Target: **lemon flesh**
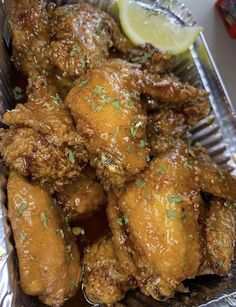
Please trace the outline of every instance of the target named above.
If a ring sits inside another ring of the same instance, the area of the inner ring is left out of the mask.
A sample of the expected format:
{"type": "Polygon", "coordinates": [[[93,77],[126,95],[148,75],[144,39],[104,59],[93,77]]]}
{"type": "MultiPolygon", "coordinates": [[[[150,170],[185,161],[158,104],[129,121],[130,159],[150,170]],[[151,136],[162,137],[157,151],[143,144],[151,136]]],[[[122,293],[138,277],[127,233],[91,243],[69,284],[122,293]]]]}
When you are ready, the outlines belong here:
{"type": "Polygon", "coordinates": [[[189,48],[189,46],[193,44],[199,33],[203,28],[198,26],[188,27],[180,26],[173,23],[166,15],[146,9],[137,4],[134,0],[118,0],[119,14],[121,25],[123,30],[127,36],[135,45],[139,45],[147,43],[151,43],[155,47],[164,52],[168,52],[172,54],[177,54],[183,52],[189,48]]]}

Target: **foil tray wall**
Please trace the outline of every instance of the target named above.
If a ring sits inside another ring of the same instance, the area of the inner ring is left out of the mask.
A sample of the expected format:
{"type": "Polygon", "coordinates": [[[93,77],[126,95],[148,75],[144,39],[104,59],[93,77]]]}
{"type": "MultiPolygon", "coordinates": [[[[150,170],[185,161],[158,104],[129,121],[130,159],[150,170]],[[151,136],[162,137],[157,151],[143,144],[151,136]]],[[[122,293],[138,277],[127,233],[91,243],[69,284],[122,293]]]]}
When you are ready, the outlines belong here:
{"type": "MultiPolygon", "coordinates": [[[[205,88],[210,94],[210,99],[212,107],[212,112],[208,117],[201,121],[191,130],[190,139],[192,143],[200,142],[207,150],[212,159],[223,169],[236,175],[236,102],[232,103],[228,96],[221,78],[217,70],[202,33],[189,50],[180,56],[176,57],[173,71],[180,79],[193,85],[205,88]]],[[[150,298],[143,295],[138,291],[129,292],[121,303],[116,306],[140,307],[145,306],[202,306],[219,307],[236,306],[236,261],[234,261],[229,276],[221,278],[214,276],[202,276],[188,282],[188,286],[191,291],[191,295],[178,295],[173,299],[163,302],[157,302],[150,298]]],[[[38,306],[38,301],[23,294],[20,288],[18,280],[17,261],[11,237],[11,230],[7,219],[5,195],[5,171],[4,166],[0,164],[0,280],[0,307],[31,307],[38,306]]],[[[10,79],[10,63],[8,53],[8,49],[10,42],[10,34],[7,22],[7,11],[13,0],[0,0],[0,29],[1,33],[0,40],[0,125],[2,116],[6,110],[11,108],[12,89],[10,79]]],[[[135,0],[148,9],[169,15],[176,23],[184,25],[191,25],[195,24],[192,14],[187,8],[177,0],[135,0]]],[[[116,0],[90,0],[87,1],[100,7],[117,19],[118,13],[116,0]]],[[[57,5],[68,3],[75,3],[78,1],[69,1],[57,0],[57,5]]],[[[83,306],[90,306],[88,303],[83,306]]]]}

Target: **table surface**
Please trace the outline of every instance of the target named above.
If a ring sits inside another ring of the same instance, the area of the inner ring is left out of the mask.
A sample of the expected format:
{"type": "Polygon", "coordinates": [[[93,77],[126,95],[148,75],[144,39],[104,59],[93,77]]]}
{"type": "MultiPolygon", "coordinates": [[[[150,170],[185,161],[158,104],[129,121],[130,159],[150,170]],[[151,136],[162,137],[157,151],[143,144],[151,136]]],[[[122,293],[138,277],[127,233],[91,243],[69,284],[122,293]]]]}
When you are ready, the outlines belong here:
{"type": "Polygon", "coordinates": [[[236,39],[231,39],[228,34],[217,12],[214,7],[216,0],[182,0],[185,5],[191,10],[195,19],[200,25],[204,27],[204,34],[211,52],[216,63],[218,69],[223,79],[224,83],[232,102],[236,105],[236,39]]]}

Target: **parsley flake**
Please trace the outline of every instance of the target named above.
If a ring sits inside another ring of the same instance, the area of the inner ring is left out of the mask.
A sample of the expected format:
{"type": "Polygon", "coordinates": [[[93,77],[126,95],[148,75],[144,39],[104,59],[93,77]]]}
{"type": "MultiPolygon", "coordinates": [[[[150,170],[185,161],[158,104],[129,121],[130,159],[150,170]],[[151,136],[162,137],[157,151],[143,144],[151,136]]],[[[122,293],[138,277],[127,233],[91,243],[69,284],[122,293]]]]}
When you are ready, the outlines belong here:
{"type": "Polygon", "coordinates": [[[116,127],[114,134],[113,132],[113,137],[117,137],[120,132],[120,131],[119,127],[116,127]]]}
{"type": "Polygon", "coordinates": [[[27,208],[27,204],[24,202],[22,202],[22,203],[18,209],[18,217],[20,217],[26,209],[27,208]]]}
{"type": "Polygon", "coordinates": [[[149,144],[144,140],[140,140],[139,145],[137,145],[141,148],[143,148],[147,146],[149,144]]]}
{"type": "Polygon", "coordinates": [[[15,86],[17,87],[14,87],[13,91],[13,95],[15,100],[19,100],[23,98],[24,97],[24,93],[22,89],[23,88],[18,87],[20,86],[15,86]]]}
{"type": "Polygon", "coordinates": [[[43,211],[40,216],[40,218],[42,222],[44,227],[47,228],[48,228],[48,220],[45,213],[43,211]]]}
{"type": "Polygon", "coordinates": [[[79,88],[82,88],[87,85],[89,81],[88,80],[85,80],[81,81],[81,82],[79,86],[81,87],[79,88]]]}
{"type": "Polygon", "coordinates": [[[57,94],[53,95],[51,95],[51,98],[57,103],[58,103],[62,104],[63,102],[59,95],[57,94]]]}
{"type": "Polygon", "coordinates": [[[127,152],[129,153],[133,152],[132,151],[131,145],[128,145],[127,148],[127,152]]]}
{"type": "Polygon", "coordinates": [[[158,174],[162,174],[166,173],[166,169],[162,166],[160,168],[159,166],[158,173],[158,174]]]}
{"type": "Polygon", "coordinates": [[[77,44],[74,44],[72,47],[70,54],[73,58],[74,57],[79,53],[79,48],[77,44]]]}
{"type": "Polygon", "coordinates": [[[96,95],[104,92],[104,91],[103,87],[99,86],[95,86],[92,92],[95,96],[96,95]]]}
{"type": "Polygon", "coordinates": [[[78,281],[77,283],[75,279],[70,279],[69,282],[69,284],[75,287],[79,287],[78,281]]]}
{"type": "Polygon", "coordinates": [[[137,179],[135,183],[136,186],[140,188],[144,188],[146,186],[146,182],[140,179],[137,179]]]}
{"type": "Polygon", "coordinates": [[[152,54],[150,53],[145,52],[145,53],[142,54],[144,55],[137,56],[132,58],[131,61],[134,63],[142,62],[146,62],[147,60],[151,58],[152,54]]]}
{"type": "Polygon", "coordinates": [[[20,232],[20,238],[19,236],[20,245],[22,246],[24,243],[26,239],[26,236],[24,232],[22,232],[24,231],[20,232]]]}
{"type": "Polygon", "coordinates": [[[38,256],[34,256],[30,255],[30,259],[34,261],[37,261],[38,260],[38,256]]]}
{"type": "Polygon", "coordinates": [[[166,210],[166,214],[168,218],[177,218],[177,212],[173,210],[166,210]]]}
{"type": "Polygon", "coordinates": [[[187,217],[186,213],[184,213],[181,218],[182,221],[185,225],[187,221],[187,217]]]}
{"type": "Polygon", "coordinates": [[[66,147],[66,152],[68,160],[73,164],[75,163],[75,157],[72,151],[73,150],[71,150],[67,148],[66,147]]]}
{"type": "Polygon", "coordinates": [[[169,201],[177,203],[182,201],[182,196],[180,195],[169,195],[168,197],[169,201]]]}
{"type": "Polygon", "coordinates": [[[151,159],[149,155],[146,156],[146,161],[149,162],[150,162],[151,159]]]}
{"type": "Polygon", "coordinates": [[[128,224],[129,223],[129,219],[127,215],[125,215],[122,217],[117,219],[117,221],[116,221],[118,225],[122,226],[128,224]]]}

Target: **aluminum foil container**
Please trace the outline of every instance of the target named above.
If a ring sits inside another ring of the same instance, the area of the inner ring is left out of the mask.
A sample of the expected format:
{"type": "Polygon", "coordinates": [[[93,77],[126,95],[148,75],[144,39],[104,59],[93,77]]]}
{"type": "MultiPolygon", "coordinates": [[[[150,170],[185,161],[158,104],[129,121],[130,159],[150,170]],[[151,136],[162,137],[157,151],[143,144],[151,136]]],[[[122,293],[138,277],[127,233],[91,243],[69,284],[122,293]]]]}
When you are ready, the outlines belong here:
{"type": "MultiPolygon", "coordinates": [[[[212,112],[206,119],[202,120],[191,130],[190,139],[192,143],[200,142],[207,150],[212,159],[223,169],[236,175],[236,118],[235,114],[236,108],[236,102],[232,103],[228,96],[221,78],[216,68],[214,61],[202,33],[193,45],[183,54],[176,57],[173,71],[180,79],[193,85],[205,88],[210,94],[210,100],[212,107],[212,112]]],[[[166,302],[157,302],[137,291],[129,292],[123,301],[116,305],[133,307],[150,306],[207,306],[216,307],[236,306],[236,261],[234,261],[230,274],[226,277],[208,276],[198,277],[194,280],[189,281],[188,286],[191,291],[190,295],[181,294],[166,302]]],[[[0,307],[28,307],[39,306],[39,302],[35,298],[25,296],[20,289],[17,266],[17,262],[11,230],[7,218],[7,206],[5,194],[6,181],[5,177],[6,171],[4,166],[0,164],[0,286],[0,307]]],[[[12,89],[10,78],[11,68],[9,58],[8,49],[10,42],[10,33],[7,22],[7,13],[11,0],[0,0],[0,125],[2,115],[7,109],[11,109],[12,89]]],[[[175,22],[181,25],[194,25],[195,22],[190,11],[177,0],[135,0],[148,9],[168,15],[175,22]]],[[[117,19],[118,13],[116,0],[90,0],[86,1],[95,4],[117,19]]],[[[57,0],[57,5],[77,2],[69,1],[57,0]]],[[[87,302],[82,306],[90,306],[87,302]]],[[[81,307],[81,303],[77,305],[81,307]]]]}

